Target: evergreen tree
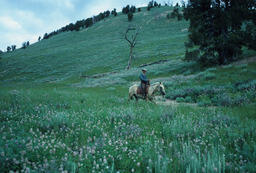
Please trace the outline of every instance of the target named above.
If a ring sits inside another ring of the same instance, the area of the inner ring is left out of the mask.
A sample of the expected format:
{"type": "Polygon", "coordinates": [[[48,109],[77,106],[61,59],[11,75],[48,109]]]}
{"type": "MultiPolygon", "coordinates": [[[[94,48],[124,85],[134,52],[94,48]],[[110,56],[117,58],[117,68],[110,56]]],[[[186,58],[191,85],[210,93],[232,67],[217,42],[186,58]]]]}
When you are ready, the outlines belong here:
{"type": "Polygon", "coordinates": [[[177,17],[178,20],[181,20],[182,18],[182,14],[180,14],[179,10],[179,6],[176,6],[179,4],[177,3],[172,12],[169,16],[166,17],[169,18],[173,18],[177,17]]]}
{"type": "Polygon", "coordinates": [[[136,11],[136,7],[135,6],[131,6],[130,11],[130,12],[135,13],[136,11]]]}
{"type": "Polygon", "coordinates": [[[43,39],[48,39],[49,37],[47,33],[45,33],[43,39]]]}
{"type": "Polygon", "coordinates": [[[9,46],[7,46],[7,52],[10,52],[11,51],[11,47],[9,46]]]}
{"type": "Polygon", "coordinates": [[[39,42],[41,40],[41,36],[39,36],[38,39],[39,42]]]}
{"type": "Polygon", "coordinates": [[[22,47],[20,48],[25,49],[27,45],[27,44],[28,43],[24,42],[22,43],[22,47]]]}
{"type": "Polygon", "coordinates": [[[16,50],[16,45],[12,45],[11,47],[12,51],[16,50]]]}
{"type": "Polygon", "coordinates": [[[248,22],[246,25],[246,30],[244,34],[244,45],[245,45],[250,49],[256,50],[256,24],[255,24],[252,22],[248,22]]]}
{"type": "Polygon", "coordinates": [[[85,27],[88,28],[89,26],[93,25],[93,19],[91,18],[87,18],[85,21],[85,27]]]}
{"type": "Polygon", "coordinates": [[[124,14],[128,14],[130,10],[130,6],[128,5],[125,7],[123,7],[122,12],[124,14]]]}
{"type": "Polygon", "coordinates": [[[98,16],[98,21],[99,21],[105,18],[105,15],[102,13],[101,12],[98,16]]]}
{"type": "Polygon", "coordinates": [[[117,16],[117,13],[115,7],[111,12],[112,15],[117,16]]]}
{"type": "Polygon", "coordinates": [[[153,9],[154,1],[153,0],[149,2],[147,8],[147,9],[149,12],[152,7],[153,9]]]}
{"type": "Polygon", "coordinates": [[[110,11],[108,10],[104,12],[105,17],[109,17],[110,13],[110,11]]]}
{"type": "Polygon", "coordinates": [[[255,5],[253,8],[252,5],[254,0],[189,0],[187,5],[184,10],[184,15],[185,19],[190,21],[189,32],[189,42],[185,44],[187,48],[186,53],[186,59],[191,60],[195,60],[199,62],[203,65],[225,64],[232,61],[236,60],[242,53],[241,49],[243,45],[244,33],[243,35],[242,24],[250,18],[250,10],[255,12],[255,5]],[[199,47],[191,51],[187,50],[194,46],[199,47]]]}
{"type": "Polygon", "coordinates": [[[75,29],[75,25],[72,23],[70,23],[67,27],[67,31],[73,31],[75,29]]]}

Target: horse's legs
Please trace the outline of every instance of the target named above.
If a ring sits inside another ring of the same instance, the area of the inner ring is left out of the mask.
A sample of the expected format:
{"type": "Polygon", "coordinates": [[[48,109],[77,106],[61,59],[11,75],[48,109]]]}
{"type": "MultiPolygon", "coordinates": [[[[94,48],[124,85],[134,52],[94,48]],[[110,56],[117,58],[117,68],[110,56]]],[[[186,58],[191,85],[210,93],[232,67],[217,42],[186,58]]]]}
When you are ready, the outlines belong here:
{"type": "Polygon", "coordinates": [[[138,98],[135,94],[133,95],[136,99],[137,102],[138,100],[138,98]]]}
{"type": "Polygon", "coordinates": [[[149,98],[149,99],[152,103],[156,104],[156,103],[153,98],[149,98]]]}

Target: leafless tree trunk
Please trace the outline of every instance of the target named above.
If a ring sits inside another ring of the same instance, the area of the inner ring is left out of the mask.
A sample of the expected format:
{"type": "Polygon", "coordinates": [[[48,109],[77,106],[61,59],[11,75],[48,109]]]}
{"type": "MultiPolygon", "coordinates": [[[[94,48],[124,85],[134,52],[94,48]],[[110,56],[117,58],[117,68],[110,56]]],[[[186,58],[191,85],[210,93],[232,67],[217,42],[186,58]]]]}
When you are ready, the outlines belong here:
{"type": "Polygon", "coordinates": [[[133,48],[135,47],[136,43],[136,39],[139,32],[139,30],[138,29],[129,27],[126,31],[125,36],[125,40],[129,43],[130,49],[130,54],[128,63],[127,70],[129,70],[130,69],[133,58],[133,48]],[[128,35],[129,31],[134,31],[134,34],[130,37],[132,38],[128,38],[128,35]]]}

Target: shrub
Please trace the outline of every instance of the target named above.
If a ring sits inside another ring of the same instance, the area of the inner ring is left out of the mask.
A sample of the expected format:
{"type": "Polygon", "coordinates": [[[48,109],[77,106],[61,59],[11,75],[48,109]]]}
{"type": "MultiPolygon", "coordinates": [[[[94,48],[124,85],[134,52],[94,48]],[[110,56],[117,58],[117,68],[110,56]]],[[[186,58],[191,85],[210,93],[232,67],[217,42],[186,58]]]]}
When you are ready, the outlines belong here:
{"type": "Polygon", "coordinates": [[[182,97],[177,97],[176,100],[178,102],[185,102],[185,99],[182,97]]]}
{"type": "Polygon", "coordinates": [[[186,96],[184,100],[186,103],[192,103],[193,101],[194,100],[190,97],[192,96],[186,96]]]}
{"type": "Polygon", "coordinates": [[[218,87],[206,85],[207,86],[200,86],[188,87],[180,89],[172,89],[170,93],[167,93],[166,98],[168,98],[174,100],[179,97],[185,98],[184,102],[196,102],[200,99],[197,98],[201,96],[201,95],[205,95],[210,98],[212,98],[218,94],[223,92],[224,90],[224,88],[220,87],[218,87]]]}
{"type": "Polygon", "coordinates": [[[203,79],[206,80],[211,80],[216,78],[216,75],[215,74],[210,72],[206,72],[205,74],[204,72],[203,79]]]}
{"type": "Polygon", "coordinates": [[[236,83],[235,86],[237,89],[237,90],[241,91],[250,90],[256,91],[256,80],[250,80],[252,81],[247,81],[236,83]]]}
{"type": "Polygon", "coordinates": [[[201,95],[198,97],[198,101],[197,101],[199,106],[210,106],[212,103],[210,98],[206,95],[201,95]]]}
{"type": "Polygon", "coordinates": [[[236,96],[233,100],[233,105],[238,105],[236,106],[241,105],[242,105],[246,104],[250,102],[246,95],[240,95],[240,94],[236,96]]]}
{"type": "Polygon", "coordinates": [[[230,94],[224,93],[220,94],[219,94],[214,97],[213,96],[212,103],[213,101],[214,105],[219,106],[223,106],[227,107],[228,106],[232,106],[233,104],[233,102],[230,96],[228,95],[230,94]]]}

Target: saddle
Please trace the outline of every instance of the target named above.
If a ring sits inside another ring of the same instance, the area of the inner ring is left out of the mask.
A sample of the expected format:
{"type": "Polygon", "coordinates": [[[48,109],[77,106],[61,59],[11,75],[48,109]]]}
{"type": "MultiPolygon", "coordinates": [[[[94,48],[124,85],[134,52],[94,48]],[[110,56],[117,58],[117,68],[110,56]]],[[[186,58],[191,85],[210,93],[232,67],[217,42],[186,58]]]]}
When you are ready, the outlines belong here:
{"type": "Polygon", "coordinates": [[[148,94],[149,87],[150,85],[145,85],[145,91],[144,90],[143,86],[141,85],[138,87],[137,92],[138,95],[144,95],[144,94],[147,95],[148,94]],[[144,93],[144,92],[146,92],[144,93]]]}

